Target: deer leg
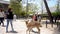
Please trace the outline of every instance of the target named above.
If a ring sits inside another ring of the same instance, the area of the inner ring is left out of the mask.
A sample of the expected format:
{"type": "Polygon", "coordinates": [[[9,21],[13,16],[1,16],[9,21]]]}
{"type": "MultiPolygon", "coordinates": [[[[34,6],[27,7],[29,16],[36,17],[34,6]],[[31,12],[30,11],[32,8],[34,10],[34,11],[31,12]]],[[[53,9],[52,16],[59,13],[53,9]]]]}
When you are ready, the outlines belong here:
{"type": "Polygon", "coordinates": [[[37,28],[38,30],[38,34],[40,34],[40,30],[38,26],[37,28]]]}
{"type": "Polygon", "coordinates": [[[29,34],[30,34],[30,30],[29,29],[29,34]]]}
{"type": "Polygon", "coordinates": [[[26,31],[26,34],[27,34],[27,31],[30,32],[30,28],[29,27],[26,31]]]}
{"type": "Polygon", "coordinates": [[[29,29],[29,27],[26,31],[26,34],[27,34],[27,32],[29,29]]]}
{"type": "Polygon", "coordinates": [[[32,26],[30,29],[29,27],[29,34],[30,34],[31,29],[32,31],[32,26]]]}

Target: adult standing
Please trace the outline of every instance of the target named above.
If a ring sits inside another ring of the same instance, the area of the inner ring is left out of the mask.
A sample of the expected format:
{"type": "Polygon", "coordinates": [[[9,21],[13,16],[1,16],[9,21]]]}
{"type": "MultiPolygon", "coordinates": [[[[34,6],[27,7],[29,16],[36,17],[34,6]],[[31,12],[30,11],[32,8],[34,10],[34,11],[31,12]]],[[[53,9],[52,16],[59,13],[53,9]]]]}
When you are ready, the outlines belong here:
{"type": "Polygon", "coordinates": [[[6,14],[7,18],[7,21],[6,32],[8,32],[8,28],[10,22],[12,30],[13,31],[14,31],[12,22],[13,18],[13,13],[11,8],[9,8],[6,14]]]}
{"type": "Polygon", "coordinates": [[[4,26],[4,22],[3,22],[5,15],[2,9],[0,7],[0,26],[2,22],[2,26],[4,26]]]}

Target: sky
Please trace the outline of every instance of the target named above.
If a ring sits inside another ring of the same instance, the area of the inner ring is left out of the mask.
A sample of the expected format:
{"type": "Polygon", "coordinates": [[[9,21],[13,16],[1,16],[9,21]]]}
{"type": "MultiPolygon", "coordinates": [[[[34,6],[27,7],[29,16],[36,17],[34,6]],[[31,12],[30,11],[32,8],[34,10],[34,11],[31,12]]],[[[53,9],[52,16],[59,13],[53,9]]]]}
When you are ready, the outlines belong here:
{"type": "MultiPolygon", "coordinates": [[[[52,7],[56,5],[57,0],[51,0],[47,1],[49,7],[52,7]]],[[[38,4],[38,6],[41,6],[41,0],[30,0],[28,1],[36,4],[38,4]]],[[[26,0],[22,0],[25,2],[26,2],[26,0]]],[[[8,1],[10,0],[6,0],[4,1],[8,1]]]]}
{"type": "Polygon", "coordinates": [[[52,1],[48,1],[48,6],[51,7],[56,5],[57,4],[57,0],[50,0],[52,1]]]}
{"type": "MultiPolygon", "coordinates": [[[[41,10],[41,6],[42,0],[29,0],[28,2],[30,2],[36,4],[37,4],[38,8],[39,6],[39,11],[41,10]]],[[[50,0],[48,1],[47,1],[49,8],[51,7],[55,7],[57,3],[57,0],[50,0]]],[[[27,5],[25,4],[27,3],[27,0],[22,0],[23,5],[27,5]]],[[[46,11],[46,9],[43,1],[43,7],[46,11]]],[[[4,1],[8,1],[10,0],[6,0],[4,1]]],[[[40,12],[40,13],[41,13],[42,12],[40,12]]]]}

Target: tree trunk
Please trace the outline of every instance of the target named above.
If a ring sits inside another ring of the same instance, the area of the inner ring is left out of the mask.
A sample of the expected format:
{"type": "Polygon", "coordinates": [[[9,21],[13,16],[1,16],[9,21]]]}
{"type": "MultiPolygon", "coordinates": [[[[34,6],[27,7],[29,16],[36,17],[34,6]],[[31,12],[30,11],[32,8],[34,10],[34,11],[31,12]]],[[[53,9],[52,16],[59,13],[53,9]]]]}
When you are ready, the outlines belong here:
{"type": "Polygon", "coordinates": [[[50,11],[46,0],[44,0],[45,6],[49,17],[51,24],[52,22],[52,28],[53,26],[53,19],[52,15],[50,11]]]}

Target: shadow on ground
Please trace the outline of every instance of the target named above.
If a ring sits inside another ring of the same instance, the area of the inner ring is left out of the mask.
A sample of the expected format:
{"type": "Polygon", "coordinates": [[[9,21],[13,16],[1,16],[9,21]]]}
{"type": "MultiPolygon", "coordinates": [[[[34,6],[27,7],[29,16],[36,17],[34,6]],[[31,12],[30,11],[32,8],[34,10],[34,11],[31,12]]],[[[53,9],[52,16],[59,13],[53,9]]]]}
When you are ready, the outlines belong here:
{"type": "Polygon", "coordinates": [[[6,27],[6,25],[2,26],[5,27],[6,27]]]}
{"type": "Polygon", "coordinates": [[[54,30],[53,34],[60,34],[60,27],[56,27],[54,30]]]}
{"type": "Polygon", "coordinates": [[[19,33],[15,31],[8,31],[10,32],[6,32],[9,33],[19,33]]]}

